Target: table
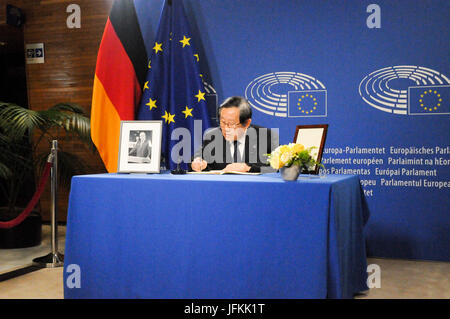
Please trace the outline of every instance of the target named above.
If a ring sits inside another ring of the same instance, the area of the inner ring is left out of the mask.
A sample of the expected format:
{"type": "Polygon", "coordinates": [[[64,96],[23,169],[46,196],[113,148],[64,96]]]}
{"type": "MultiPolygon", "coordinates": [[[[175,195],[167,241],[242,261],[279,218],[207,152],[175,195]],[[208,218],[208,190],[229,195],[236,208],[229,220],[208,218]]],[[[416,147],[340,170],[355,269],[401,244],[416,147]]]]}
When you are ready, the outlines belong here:
{"type": "Polygon", "coordinates": [[[364,229],[368,215],[358,176],[352,175],[302,176],[295,182],[286,182],[276,173],[255,176],[235,175],[173,175],[167,174],[105,174],[78,176],[73,177],[71,186],[65,248],[64,291],[65,298],[81,298],[232,299],[351,298],[353,294],[367,289],[367,280],[364,229]],[[74,265],[79,267],[80,289],[66,284],[73,279],[74,265]]]}

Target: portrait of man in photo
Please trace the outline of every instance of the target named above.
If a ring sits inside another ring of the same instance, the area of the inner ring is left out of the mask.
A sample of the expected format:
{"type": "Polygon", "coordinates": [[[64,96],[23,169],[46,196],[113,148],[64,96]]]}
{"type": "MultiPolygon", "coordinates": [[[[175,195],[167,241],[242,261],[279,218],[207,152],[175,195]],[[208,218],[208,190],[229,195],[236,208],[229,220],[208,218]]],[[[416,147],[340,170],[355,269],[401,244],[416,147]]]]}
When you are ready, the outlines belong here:
{"type": "Polygon", "coordinates": [[[128,156],[129,154],[128,162],[130,163],[139,162],[143,162],[142,158],[144,158],[146,162],[151,160],[151,150],[152,144],[151,139],[152,131],[130,131],[130,142],[135,144],[129,149],[128,156]],[[142,159],[137,160],[136,157],[142,159]]]}

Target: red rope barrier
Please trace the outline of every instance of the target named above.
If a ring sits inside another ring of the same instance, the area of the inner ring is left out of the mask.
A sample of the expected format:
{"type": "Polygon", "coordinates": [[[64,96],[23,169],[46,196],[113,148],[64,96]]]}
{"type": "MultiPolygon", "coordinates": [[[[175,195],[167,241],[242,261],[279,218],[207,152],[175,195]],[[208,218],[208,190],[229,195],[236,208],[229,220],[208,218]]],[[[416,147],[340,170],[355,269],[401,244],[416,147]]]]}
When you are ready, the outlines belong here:
{"type": "Polygon", "coordinates": [[[11,228],[16,226],[25,220],[31,212],[31,211],[35,206],[41,195],[44,189],[49,176],[52,165],[52,162],[47,162],[42,176],[40,180],[39,185],[36,191],[31,200],[21,214],[12,220],[5,222],[0,222],[0,228],[11,228]]]}

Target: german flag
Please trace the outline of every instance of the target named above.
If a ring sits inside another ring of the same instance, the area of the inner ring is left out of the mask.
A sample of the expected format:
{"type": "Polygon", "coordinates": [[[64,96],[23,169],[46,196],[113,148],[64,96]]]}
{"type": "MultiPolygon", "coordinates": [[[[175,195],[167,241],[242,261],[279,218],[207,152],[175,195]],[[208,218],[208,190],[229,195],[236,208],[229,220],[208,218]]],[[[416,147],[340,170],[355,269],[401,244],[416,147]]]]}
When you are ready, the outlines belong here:
{"type": "Polygon", "coordinates": [[[94,83],[91,116],[91,137],[98,150],[108,172],[116,172],[119,148],[120,120],[134,120],[136,108],[139,104],[146,75],[148,59],[133,0],[115,1],[106,24],[103,36],[98,53],[94,83]]]}

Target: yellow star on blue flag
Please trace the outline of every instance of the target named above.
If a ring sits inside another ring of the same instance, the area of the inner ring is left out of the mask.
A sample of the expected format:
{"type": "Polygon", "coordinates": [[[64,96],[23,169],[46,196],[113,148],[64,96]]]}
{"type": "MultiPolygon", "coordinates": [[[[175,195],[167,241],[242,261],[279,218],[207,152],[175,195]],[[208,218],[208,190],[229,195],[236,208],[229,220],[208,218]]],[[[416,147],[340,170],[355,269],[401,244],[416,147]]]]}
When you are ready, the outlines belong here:
{"type": "Polygon", "coordinates": [[[181,42],[183,46],[183,48],[187,45],[191,46],[190,45],[190,44],[189,42],[191,38],[186,38],[186,36],[183,36],[183,39],[178,42],[181,42]]]}
{"type": "Polygon", "coordinates": [[[162,43],[155,42],[155,44],[153,48],[153,49],[156,54],[160,51],[162,52],[163,51],[162,47],[162,43]]]}
{"type": "Polygon", "coordinates": [[[165,123],[171,124],[169,123],[173,122],[175,123],[174,116],[175,118],[175,114],[171,114],[166,111],[165,110],[165,115],[162,116],[163,119],[165,119],[165,123]]]}
{"type": "Polygon", "coordinates": [[[188,106],[186,106],[185,110],[182,111],[183,114],[185,114],[185,118],[188,118],[186,117],[190,116],[192,117],[193,115],[192,114],[193,108],[188,108],[188,106]]]}

